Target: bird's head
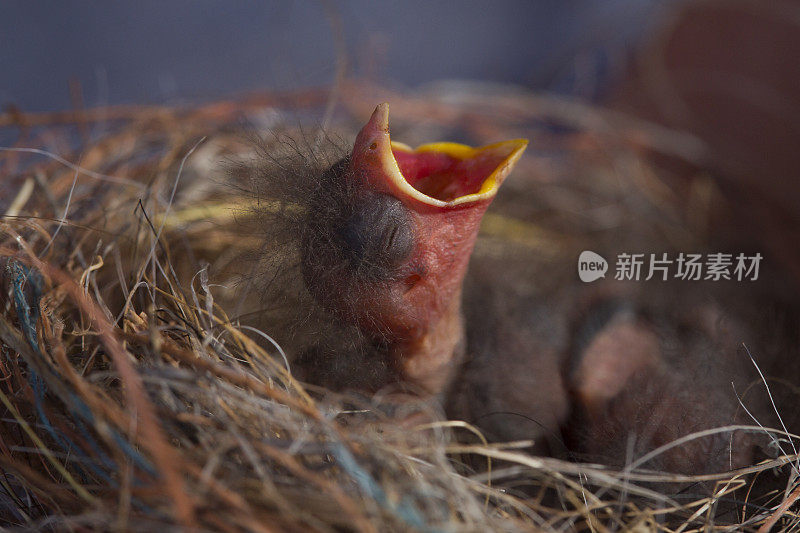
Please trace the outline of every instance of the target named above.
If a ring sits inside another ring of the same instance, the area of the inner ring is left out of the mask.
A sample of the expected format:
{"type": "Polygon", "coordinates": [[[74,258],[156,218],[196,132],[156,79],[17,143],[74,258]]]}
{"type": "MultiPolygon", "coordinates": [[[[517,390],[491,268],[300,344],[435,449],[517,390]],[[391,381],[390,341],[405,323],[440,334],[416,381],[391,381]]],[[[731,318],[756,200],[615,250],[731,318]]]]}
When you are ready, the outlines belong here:
{"type": "Polygon", "coordinates": [[[412,342],[425,336],[446,313],[459,313],[461,286],[482,216],[526,146],[527,140],[512,140],[476,148],[454,143],[425,144],[415,149],[389,139],[388,104],[378,106],[357,137],[352,152],[326,172],[308,211],[308,231],[302,245],[303,274],[309,291],[322,306],[368,333],[393,342],[412,342]]]}

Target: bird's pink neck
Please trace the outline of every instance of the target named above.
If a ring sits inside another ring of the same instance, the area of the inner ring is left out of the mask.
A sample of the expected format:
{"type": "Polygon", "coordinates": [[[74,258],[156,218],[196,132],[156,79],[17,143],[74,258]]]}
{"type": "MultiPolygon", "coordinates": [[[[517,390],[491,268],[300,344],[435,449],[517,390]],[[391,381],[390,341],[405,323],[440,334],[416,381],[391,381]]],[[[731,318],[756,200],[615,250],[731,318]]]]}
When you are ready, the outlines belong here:
{"type": "Polygon", "coordinates": [[[437,394],[445,389],[454,371],[461,361],[464,349],[464,325],[461,310],[461,289],[459,288],[444,312],[438,320],[418,336],[411,340],[398,341],[390,347],[392,357],[395,361],[403,378],[426,393],[437,394]]]}

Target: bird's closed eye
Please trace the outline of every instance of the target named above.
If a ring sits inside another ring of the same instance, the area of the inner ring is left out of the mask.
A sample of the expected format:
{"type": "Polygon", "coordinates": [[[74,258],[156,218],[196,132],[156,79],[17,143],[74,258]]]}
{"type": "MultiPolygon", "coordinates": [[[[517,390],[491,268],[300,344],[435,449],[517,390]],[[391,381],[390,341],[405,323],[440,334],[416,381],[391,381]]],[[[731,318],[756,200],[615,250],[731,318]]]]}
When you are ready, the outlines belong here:
{"type": "Polygon", "coordinates": [[[371,194],[361,198],[356,209],[346,214],[339,230],[343,251],[349,258],[354,269],[359,272],[365,272],[382,277],[387,276],[407,258],[413,248],[414,240],[408,213],[402,203],[387,195],[371,194]]]}
{"type": "Polygon", "coordinates": [[[387,254],[392,254],[392,251],[396,249],[398,245],[402,246],[402,243],[398,243],[398,234],[402,231],[398,224],[392,224],[388,229],[386,238],[384,240],[384,245],[383,247],[387,254]]]}

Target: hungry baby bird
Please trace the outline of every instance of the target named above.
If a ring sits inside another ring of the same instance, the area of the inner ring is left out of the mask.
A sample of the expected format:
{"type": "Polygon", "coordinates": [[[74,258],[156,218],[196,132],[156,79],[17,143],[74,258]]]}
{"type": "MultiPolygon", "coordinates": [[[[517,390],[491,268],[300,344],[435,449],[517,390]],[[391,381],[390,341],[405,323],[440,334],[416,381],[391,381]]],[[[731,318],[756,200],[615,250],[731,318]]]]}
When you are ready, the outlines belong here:
{"type": "Polygon", "coordinates": [[[261,267],[265,288],[260,316],[288,352],[298,354],[291,367],[297,378],[333,390],[349,390],[363,393],[386,392],[404,398],[420,398],[446,410],[448,416],[477,422],[493,440],[534,439],[538,453],[548,453],[547,441],[559,441],[559,425],[568,413],[567,392],[560,369],[564,335],[543,310],[531,313],[527,304],[509,317],[510,308],[481,313],[489,298],[504,304],[519,300],[520,278],[537,278],[529,272],[514,272],[511,265],[473,265],[473,271],[494,270],[491,276],[475,276],[465,285],[465,276],[483,215],[526,148],[527,140],[515,139],[475,148],[455,143],[428,143],[415,149],[390,139],[387,104],[380,104],[358,134],[351,150],[330,156],[310,155],[292,139],[260,140],[256,161],[237,170],[249,174],[256,198],[264,204],[258,217],[267,236],[261,267]]]}
{"type": "MultiPolygon", "coordinates": [[[[333,389],[347,389],[370,393],[392,385],[445,406],[448,416],[473,422],[493,441],[534,439],[534,453],[568,455],[574,451],[607,463],[624,465],[633,435],[639,455],[686,433],[732,423],[739,405],[727,388],[732,381],[744,389],[751,377],[741,365],[709,355],[717,349],[734,358],[739,337],[721,338],[717,326],[723,314],[692,300],[698,290],[690,290],[681,310],[697,308],[711,325],[705,330],[692,324],[679,327],[668,338],[660,333],[673,322],[644,309],[654,297],[613,295],[620,305],[601,304],[590,320],[574,320],[575,301],[592,299],[591,289],[576,283],[574,273],[555,263],[538,272],[530,261],[473,260],[469,276],[467,270],[482,218],[527,146],[527,140],[515,139],[476,148],[454,143],[432,143],[413,148],[389,139],[388,104],[380,104],[358,134],[351,151],[328,159],[315,155],[296,168],[291,161],[301,150],[292,142],[286,159],[275,152],[274,145],[262,144],[260,164],[250,168],[268,234],[264,264],[271,287],[295,293],[265,298],[277,313],[293,312],[297,320],[279,342],[298,355],[292,369],[298,378],[333,389]],[[690,387],[697,376],[726,392],[710,394],[702,387],[690,387]],[[542,289],[544,277],[561,279],[549,292],[542,289]],[[297,279],[278,279],[295,271],[297,279]]],[[[664,452],[659,465],[671,471],[693,473],[742,466],[752,461],[753,440],[739,433],[664,452]]],[[[664,301],[676,298],[669,288],[664,301]]]]}
{"type": "Polygon", "coordinates": [[[337,204],[325,193],[312,204],[310,227],[302,246],[304,279],[310,293],[325,309],[354,324],[367,335],[385,343],[390,362],[401,378],[433,394],[443,391],[464,350],[464,328],[461,307],[462,284],[482,216],[527,145],[527,140],[511,140],[478,148],[452,143],[427,144],[414,149],[389,139],[388,104],[380,104],[357,136],[351,155],[333,167],[325,179],[339,181],[348,201],[337,204]],[[319,212],[332,209],[338,211],[321,216],[319,212]]]}

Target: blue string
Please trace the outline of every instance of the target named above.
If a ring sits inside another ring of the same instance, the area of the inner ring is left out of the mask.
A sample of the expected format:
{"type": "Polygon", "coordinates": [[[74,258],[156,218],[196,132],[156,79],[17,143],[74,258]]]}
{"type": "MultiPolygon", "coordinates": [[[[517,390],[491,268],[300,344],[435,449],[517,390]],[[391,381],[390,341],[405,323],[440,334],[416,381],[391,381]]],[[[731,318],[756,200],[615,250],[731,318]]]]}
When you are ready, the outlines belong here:
{"type": "Polygon", "coordinates": [[[339,443],[334,443],[332,453],[340,465],[360,487],[367,494],[380,505],[409,525],[419,530],[434,533],[435,529],[430,528],[412,501],[404,497],[399,504],[392,503],[387,496],[385,491],[372,477],[369,473],[358,464],[355,458],[346,447],[339,443]]]}
{"type": "MultiPolygon", "coordinates": [[[[106,468],[110,470],[115,468],[114,463],[102,449],[97,444],[81,420],[75,418],[75,423],[84,438],[88,441],[89,445],[96,456],[98,456],[101,462],[105,463],[106,468]]],[[[147,514],[155,514],[155,510],[143,503],[138,497],[132,497],[131,502],[136,508],[147,514]]],[[[111,488],[115,489],[119,488],[119,483],[109,476],[104,472],[93,469],[111,488]]],[[[134,487],[140,487],[144,485],[141,479],[134,477],[132,483],[134,487]]],[[[145,469],[152,468],[146,460],[142,459],[145,464],[145,469]]]]}
{"type": "MultiPolygon", "coordinates": [[[[159,473],[151,463],[137,451],[133,448],[131,444],[126,440],[113,428],[108,428],[113,440],[117,443],[126,455],[139,467],[154,477],[158,477],[159,473]]],[[[70,397],[73,402],[71,411],[86,420],[88,424],[94,425],[95,421],[94,415],[85,403],[77,397],[70,397]]],[[[110,458],[97,446],[95,441],[87,434],[86,436],[95,452],[102,454],[106,461],[111,462],[110,458]]]]}
{"type": "Polygon", "coordinates": [[[19,318],[28,341],[34,348],[38,350],[38,346],[36,340],[36,329],[35,325],[38,318],[38,304],[41,297],[41,277],[35,272],[31,272],[28,268],[23,266],[16,262],[10,261],[7,267],[13,278],[13,284],[15,304],[16,311],[19,318]],[[32,310],[24,294],[24,286],[28,280],[32,288],[33,298],[35,304],[32,310]]]}
{"type": "MultiPolygon", "coordinates": [[[[41,279],[39,275],[16,262],[11,261],[6,268],[12,276],[12,281],[15,309],[25,337],[37,355],[41,354],[36,338],[36,323],[38,319],[38,304],[41,297],[41,279]],[[33,309],[29,304],[23,290],[29,281],[34,302],[33,309]]],[[[61,446],[62,450],[66,451],[72,448],[78,448],[70,440],[57,432],[50,422],[43,408],[43,401],[47,390],[44,382],[33,368],[29,368],[28,380],[34,395],[35,408],[43,426],[55,441],[61,446]]]]}
{"type": "MultiPolygon", "coordinates": [[[[7,267],[12,279],[13,293],[16,312],[27,340],[37,355],[42,356],[36,337],[36,323],[39,318],[39,302],[41,298],[41,275],[16,262],[10,261],[7,267]],[[29,304],[24,292],[25,286],[28,281],[31,288],[33,305],[29,304]]],[[[81,450],[78,446],[68,438],[57,431],[50,422],[43,408],[43,402],[46,392],[46,384],[32,367],[29,371],[29,382],[34,393],[35,407],[42,425],[63,450],[81,450]]],[[[158,477],[159,473],[149,461],[136,451],[134,447],[115,430],[110,428],[112,438],[127,456],[131,458],[136,465],[154,477],[158,477]]],[[[75,396],[71,396],[71,410],[92,425],[94,425],[94,416],[85,403],[75,396]]],[[[100,449],[95,440],[91,438],[84,425],[79,427],[95,453],[99,453],[100,449]]],[[[109,474],[96,471],[90,459],[86,464],[98,475],[106,481],[110,481],[109,474]]],[[[102,459],[107,468],[113,468],[113,464],[106,454],[102,454],[102,459]]],[[[79,468],[83,477],[84,472],[79,468]]],[[[91,459],[87,456],[82,458],[91,459]]]]}

